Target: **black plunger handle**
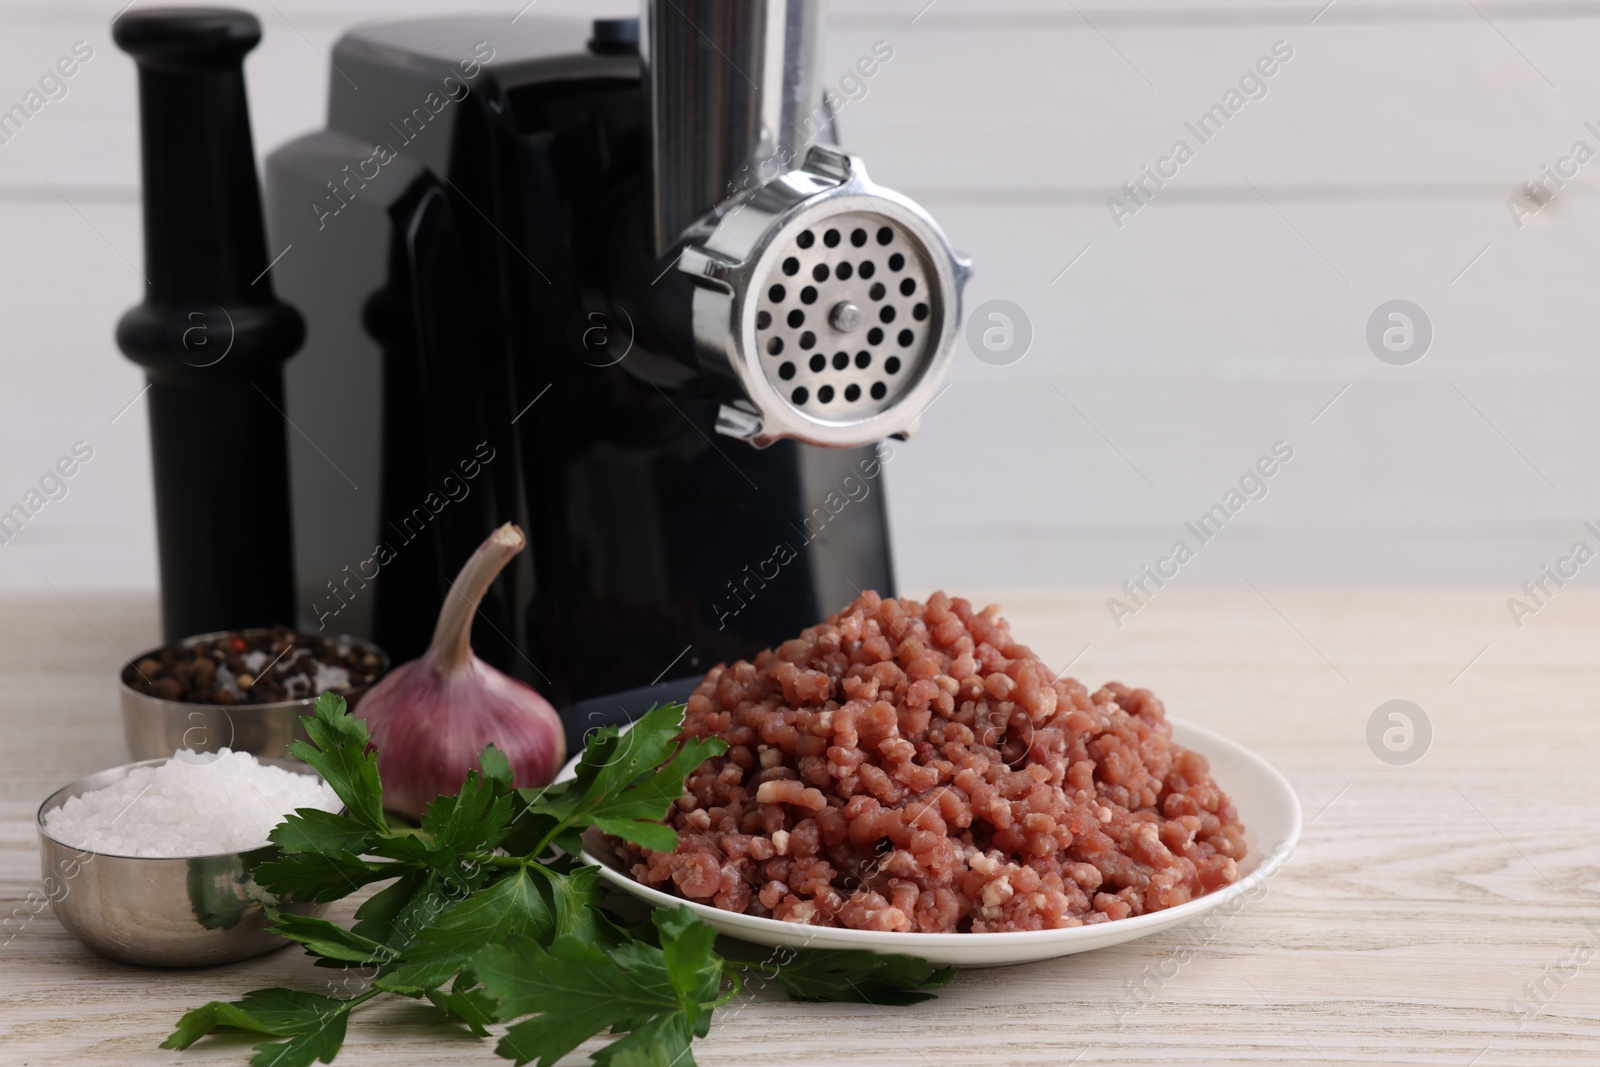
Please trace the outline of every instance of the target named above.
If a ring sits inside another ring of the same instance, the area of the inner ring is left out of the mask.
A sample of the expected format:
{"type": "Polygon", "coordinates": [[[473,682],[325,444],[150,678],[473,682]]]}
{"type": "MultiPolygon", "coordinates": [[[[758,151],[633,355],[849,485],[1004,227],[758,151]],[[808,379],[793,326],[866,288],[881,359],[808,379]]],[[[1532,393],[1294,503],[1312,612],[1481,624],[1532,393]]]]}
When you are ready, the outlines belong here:
{"type": "Polygon", "coordinates": [[[126,312],[117,328],[118,345],[148,376],[164,632],[168,641],[215,630],[295,622],[294,588],[282,364],[304,340],[304,322],[294,309],[278,301],[272,291],[243,74],[243,57],[260,39],[260,24],[250,13],[226,9],[171,8],[127,11],[114,23],[113,39],[138,62],[147,286],[145,302],[126,312]]]}

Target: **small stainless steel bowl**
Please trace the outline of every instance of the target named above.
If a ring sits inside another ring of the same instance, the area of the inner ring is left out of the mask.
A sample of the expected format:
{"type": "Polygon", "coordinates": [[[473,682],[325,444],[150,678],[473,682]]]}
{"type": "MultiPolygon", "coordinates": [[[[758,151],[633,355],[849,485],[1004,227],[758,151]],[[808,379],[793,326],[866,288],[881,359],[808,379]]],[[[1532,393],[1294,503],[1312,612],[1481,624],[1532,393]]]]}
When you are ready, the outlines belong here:
{"type": "MultiPolygon", "coordinates": [[[[225,747],[266,757],[289,758],[288,747],[294,740],[306,738],[299,718],[311,714],[314,697],[263,704],[207,704],[170,701],[138,691],[132,684],[138,662],[148,657],[157,657],[168,646],[162,645],[133,657],[118,673],[125,734],[130,753],[136,761],[170,757],[180,747],[199,752],[213,752],[225,747]]],[[[387,655],[374,644],[348,635],[328,635],[378,656],[380,678],[390,665],[387,655]]],[[[235,633],[250,635],[265,631],[266,627],[197,635],[176,643],[182,648],[235,633]]],[[[352,711],[369,685],[346,690],[343,694],[352,711]]]]}
{"type": "MultiPolygon", "coordinates": [[[[302,904],[273,895],[254,883],[253,872],[258,865],[280,855],[275,845],[245,851],[181,858],[157,858],[111,855],[75,847],[54,839],[44,828],[45,815],[75,796],[110,785],[136,769],[164,762],[155,758],[123,765],[81,779],[51,794],[36,815],[45,895],[61,925],[87,946],[109,959],[147,966],[182,967],[214,965],[240,961],[288,946],[291,942],[266,929],[265,905],[302,915],[320,916],[328,904],[302,904]]],[[[297,773],[315,775],[304,763],[265,758],[260,761],[297,773]]]]}

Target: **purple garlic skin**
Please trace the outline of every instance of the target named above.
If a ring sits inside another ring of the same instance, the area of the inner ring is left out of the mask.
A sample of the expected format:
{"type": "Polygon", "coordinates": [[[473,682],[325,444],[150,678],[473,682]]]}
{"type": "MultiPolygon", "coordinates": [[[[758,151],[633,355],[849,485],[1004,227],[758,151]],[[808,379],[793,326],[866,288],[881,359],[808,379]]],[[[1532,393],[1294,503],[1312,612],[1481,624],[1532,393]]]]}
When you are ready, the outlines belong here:
{"type": "Polygon", "coordinates": [[[464,566],[443,606],[430,647],[424,655],[391,671],[363,697],[354,712],[368,723],[383,784],[385,807],[415,819],[434,798],[459,792],[483,747],[492,743],[507,756],[518,788],[548,784],[566,760],[565,731],[552,705],[532,687],[497,670],[480,660],[470,649],[471,622],[486,591],[503,568],[527,543],[522,530],[508,523],[490,534],[464,566]]]}

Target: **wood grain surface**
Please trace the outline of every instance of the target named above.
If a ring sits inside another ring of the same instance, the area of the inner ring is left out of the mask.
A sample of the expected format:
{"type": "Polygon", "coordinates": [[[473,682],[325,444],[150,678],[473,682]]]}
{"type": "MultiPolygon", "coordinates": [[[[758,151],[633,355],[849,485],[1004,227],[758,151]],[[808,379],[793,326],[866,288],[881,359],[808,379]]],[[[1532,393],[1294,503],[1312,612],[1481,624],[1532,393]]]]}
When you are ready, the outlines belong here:
{"type": "MultiPolygon", "coordinates": [[[[1119,630],[1110,626],[1102,594],[1003,589],[969,597],[1003,603],[1019,638],[1090,684],[1113,679],[1154,688],[1172,712],[1228,734],[1262,753],[1291,779],[1309,822],[1298,850],[1260,898],[1210,935],[1188,926],[1119,947],[1031,966],[962,973],[936,1001],[910,1009],[792,1004],[770,995],[747,996],[720,1010],[710,1037],[695,1046],[701,1065],[859,1063],[925,1065],[1253,1063],[1592,1064],[1600,1061],[1600,837],[1596,824],[1600,594],[1567,589],[1519,631],[1507,621],[1502,594],[1489,590],[1168,589],[1119,630]],[[1431,749],[1410,767],[1386,766],[1366,746],[1366,721],[1382,701],[1414,700],[1433,723],[1431,749]],[[1513,998],[1538,1008],[1520,1017],[1513,998]]],[[[13,600],[0,624],[0,917],[27,914],[26,896],[40,885],[33,813],[46,795],[75,777],[127,761],[113,680],[121,659],[156,643],[156,611],[149,595],[75,593],[13,600]]],[[[319,989],[327,977],[294,949],[234,966],[181,972],[139,969],[101,961],[73,940],[46,910],[0,944],[0,1064],[47,1067],[93,1064],[245,1064],[248,1040],[209,1040],[182,1054],[156,1048],[187,1006],[273,984],[319,989]]],[[[489,1044],[441,1036],[419,1009],[402,1003],[359,1011],[338,1065],[496,1063],[489,1044]]]]}

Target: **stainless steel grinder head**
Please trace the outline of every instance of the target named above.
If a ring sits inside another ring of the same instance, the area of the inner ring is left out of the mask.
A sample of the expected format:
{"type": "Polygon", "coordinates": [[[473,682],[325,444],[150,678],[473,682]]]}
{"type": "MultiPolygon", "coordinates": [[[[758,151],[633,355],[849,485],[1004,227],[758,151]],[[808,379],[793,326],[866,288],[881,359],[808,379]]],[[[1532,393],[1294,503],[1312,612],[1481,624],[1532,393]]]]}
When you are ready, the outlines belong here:
{"type": "Polygon", "coordinates": [[[971,264],[954,252],[935,220],[909,199],[871,183],[859,159],[820,145],[811,149],[803,164],[721,209],[688,237],[677,267],[696,281],[692,317],[698,360],[724,396],[716,429],[762,448],[784,437],[822,446],[849,447],[914,432],[921,414],[942,391],[958,340],[962,295],[971,264]]]}

